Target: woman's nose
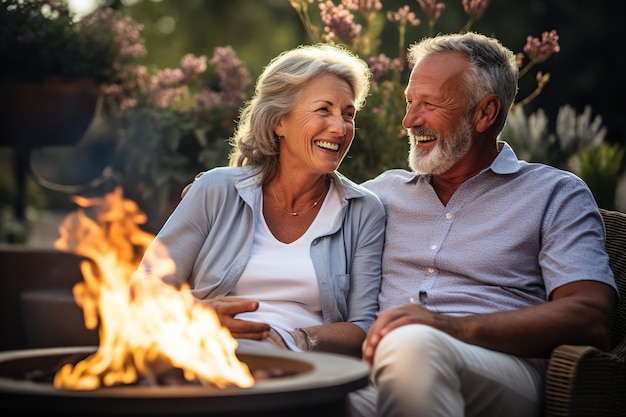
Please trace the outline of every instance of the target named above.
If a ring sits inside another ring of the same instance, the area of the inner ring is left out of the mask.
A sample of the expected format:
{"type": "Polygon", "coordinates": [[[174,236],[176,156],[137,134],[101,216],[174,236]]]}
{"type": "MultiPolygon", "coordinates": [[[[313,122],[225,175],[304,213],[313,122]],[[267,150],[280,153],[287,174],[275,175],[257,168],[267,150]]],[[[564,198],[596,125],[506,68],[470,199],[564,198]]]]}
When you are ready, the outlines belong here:
{"type": "Polygon", "coordinates": [[[331,131],[341,136],[345,135],[347,132],[347,126],[349,122],[346,122],[346,121],[343,117],[339,116],[333,116],[332,118],[331,127],[331,131]]]}

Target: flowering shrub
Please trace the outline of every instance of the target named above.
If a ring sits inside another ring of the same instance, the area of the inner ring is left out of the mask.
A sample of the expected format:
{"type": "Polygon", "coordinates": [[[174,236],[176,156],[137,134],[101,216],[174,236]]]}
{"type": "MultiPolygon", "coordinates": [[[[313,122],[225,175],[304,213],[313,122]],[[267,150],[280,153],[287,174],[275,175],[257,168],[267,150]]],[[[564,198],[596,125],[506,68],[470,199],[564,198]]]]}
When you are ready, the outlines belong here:
{"type": "Polygon", "coordinates": [[[101,152],[107,166],[102,176],[84,185],[64,186],[37,178],[41,185],[68,193],[82,193],[104,182],[122,186],[127,197],[140,204],[157,227],[168,213],[167,203],[171,192],[178,198],[180,190],[196,173],[209,167],[227,163],[228,145],[240,107],[250,94],[251,76],[230,46],[215,48],[211,57],[188,54],[182,57],[178,68],[147,67],[141,63],[148,54],[142,34],[144,26],[119,10],[107,7],[99,8],[80,19],[70,11],[63,0],[0,0],[0,48],[4,57],[0,62],[0,81],[39,81],[51,77],[67,78],[86,77],[94,79],[100,87],[100,103],[96,118],[81,143],[101,152]]]}
{"type": "MultiPolygon", "coordinates": [[[[597,115],[591,120],[592,112],[591,106],[586,106],[581,114],[577,115],[576,111],[570,104],[561,106],[557,115],[555,132],[549,132],[549,121],[542,108],[527,116],[522,107],[538,95],[549,80],[549,74],[536,73],[537,88],[528,96],[515,104],[509,115],[509,118],[500,136],[512,145],[520,158],[532,162],[543,162],[559,168],[571,171],[581,177],[590,187],[599,206],[608,209],[616,209],[616,193],[624,151],[619,144],[610,145],[604,141],[607,129],[602,125],[602,117],[597,115]]],[[[530,60],[520,71],[520,77],[527,73],[532,66],[542,63],[554,53],[559,51],[556,32],[544,32],[541,40],[529,36],[524,50],[530,60]]]]}
{"type": "MultiPolygon", "coordinates": [[[[227,163],[228,144],[239,109],[250,92],[251,76],[230,46],[215,48],[211,57],[188,54],[182,57],[178,68],[149,67],[141,64],[148,54],[142,34],[144,26],[125,14],[123,10],[102,7],[81,18],[71,12],[64,0],[0,0],[0,49],[4,58],[0,61],[0,83],[57,79],[92,78],[100,88],[100,101],[95,118],[78,146],[89,157],[102,160],[106,166],[101,176],[82,184],[57,184],[33,173],[32,178],[46,188],[70,194],[92,192],[103,184],[122,186],[127,197],[139,203],[157,227],[168,213],[167,203],[171,192],[178,201],[180,189],[200,170],[227,163]]],[[[12,190],[0,181],[0,242],[3,238],[5,203],[11,200],[12,190]]]]}
{"type": "MultiPolygon", "coordinates": [[[[372,88],[365,107],[357,116],[357,138],[352,145],[352,149],[342,164],[341,171],[358,182],[372,177],[387,169],[407,166],[408,144],[406,140],[406,133],[401,124],[405,108],[404,90],[410,70],[405,59],[407,45],[406,34],[407,28],[420,26],[422,22],[407,4],[396,10],[383,11],[381,0],[340,0],[338,5],[332,0],[290,0],[307,32],[311,42],[328,42],[344,45],[368,61],[372,74],[372,88]],[[381,35],[386,24],[394,25],[398,34],[397,55],[392,58],[382,52],[381,35]]],[[[543,32],[541,39],[528,36],[523,52],[517,53],[517,60],[520,67],[520,77],[530,72],[533,67],[544,62],[553,54],[559,52],[557,31],[543,32]]],[[[433,0],[416,0],[426,21],[426,35],[431,36],[435,33],[436,24],[446,11],[444,3],[433,0]]],[[[470,31],[473,24],[481,18],[489,4],[490,0],[462,0],[462,5],[468,19],[459,32],[470,31]]],[[[550,75],[536,72],[537,86],[529,95],[517,102],[516,107],[521,108],[537,96],[549,80],[550,75]]]]}
{"type": "MultiPolygon", "coordinates": [[[[149,68],[136,62],[119,65],[115,81],[102,86],[103,109],[95,136],[113,143],[114,153],[112,168],[127,197],[139,203],[157,225],[169,212],[168,204],[172,193],[177,199],[181,184],[186,184],[196,173],[209,167],[227,164],[228,144],[239,109],[250,93],[251,75],[230,46],[215,48],[211,58],[186,54],[180,59],[180,68],[149,68]]],[[[127,17],[117,19],[117,41],[129,47],[129,54],[145,48],[139,34],[144,27],[127,17]]],[[[110,8],[98,12],[107,16],[112,13],[110,8]]]]}

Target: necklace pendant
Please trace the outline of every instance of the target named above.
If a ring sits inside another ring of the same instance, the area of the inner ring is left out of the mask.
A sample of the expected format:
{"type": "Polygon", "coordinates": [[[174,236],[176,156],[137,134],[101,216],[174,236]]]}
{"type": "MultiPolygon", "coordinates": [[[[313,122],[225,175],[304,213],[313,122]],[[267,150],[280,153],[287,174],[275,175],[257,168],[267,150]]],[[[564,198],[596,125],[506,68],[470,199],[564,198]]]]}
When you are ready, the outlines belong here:
{"type": "Polygon", "coordinates": [[[316,208],[321,200],[329,189],[328,182],[325,178],[326,186],[322,192],[312,206],[305,210],[300,212],[291,212],[286,209],[282,207],[278,199],[275,191],[273,185],[270,186],[272,193],[277,204],[285,213],[289,214],[293,217],[299,216],[301,214],[307,213],[316,208]]]}

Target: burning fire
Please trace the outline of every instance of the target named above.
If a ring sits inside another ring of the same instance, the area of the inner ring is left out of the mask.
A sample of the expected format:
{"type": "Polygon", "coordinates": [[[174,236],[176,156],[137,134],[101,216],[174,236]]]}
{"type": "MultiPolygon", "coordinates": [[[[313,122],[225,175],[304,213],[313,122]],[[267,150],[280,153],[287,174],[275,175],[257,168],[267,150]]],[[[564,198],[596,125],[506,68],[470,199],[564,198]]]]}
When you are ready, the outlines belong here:
{"type": "MultiPolygon", "coordinates": [[[[178,290],[155,277],[132,277],[147,247],[154,240],[154,235],[142,231],[138,225],[147,222],[146,216],[133,201],[124,198],[120,187],[101,198],[74,197],[73,201],[83,208],[67,216],[59,230],[61,236],[53,245],[58,249],[72,251],[89,259],[80,265],[84,281],[76,284],[73,289],[74,298],[83,311],[85,326],[93,330],[99,325],[99,347],[95,353],[75,364],[65,364],[54,376],[54,387],[78,390],[90,390],[105,386],[134,383],[139,380],[156,383],[156,378],[164,371],[174,368],[182,369],[185,379],[223,388],[232,384],[244,388],[254,385],[254,380],[246,364],[239,361],[235,353],[237,342],[227,329],[223,327],[213,309],[197,302],[186,286],[178,290]],[[95,221],[85,213],[85,208],[96,209],[95,221]]],[[[174,264],[162,247],[159,259],[149,260],[174,269],[174,264]]]]}

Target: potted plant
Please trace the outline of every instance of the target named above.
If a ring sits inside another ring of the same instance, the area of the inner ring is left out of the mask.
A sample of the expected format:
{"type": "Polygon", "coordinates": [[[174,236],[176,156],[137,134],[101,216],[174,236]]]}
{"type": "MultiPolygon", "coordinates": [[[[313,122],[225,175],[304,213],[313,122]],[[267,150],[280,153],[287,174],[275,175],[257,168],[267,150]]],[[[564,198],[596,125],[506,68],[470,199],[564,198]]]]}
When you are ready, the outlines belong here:
{"type": "MultiPolygon", "coordinates": [[[[0,52],[12,59],[0,61],[0,99],[11,112],[4,112],[5,123],[15,126],[11,135],[16,144],[32,146],[49,143],[56,135],[59,143],[70,144],[68,134],[54,135],[55,131],[66,129],[80,119],[75,111],[87,109],[85,129],[93,116],[93,106],[79,100],[72,110],[52,116],[54,110],[59,110],[61,99],[55,95],[52,108],[40,111],[40,117],[47,119],[48,127],[39,129],[44,123],[17,123],[15,115],[24,96],[23,90],[13,95],[8,93],[18,85],[27,84],[32,88],[48,84],[87,84],[86,90],[96,90],[100,107],[83,142],[96,143],[112,154],[107,173],[112,174],[110,180],[123,187],[125,195],[135,201],[148,213],[156,229],[170,212],[169,196],[179,197],[180,187],[199,170],[225,163],[228,151],[228,140],[233,131],[240,107],[250,94],[251,75],[231,47],[216,47],[211,57],[186,54],[180,59],[180,68],[161,68],[143,65],[140,59],[148,55],[141,34],[144,27],[120,11],[104,7],[78,20],[60,0],[0,0],[0,52]],[[60,123],[63,114],[69,116],[60,123]]],[[[42,93],[36,93],[35,102],[23,106],[25,118],[32,121],[34,110],[43,100],[42,93]]],[[[80,140],[82,135],[77,133],[72,140],[80,140]]]]}
{"type": "MultiPolygon", "coordinates": [[[[102,86],[117,84],[122,70],[136,58],[145,56],[146,52],[139,34],[141,26],[112,9],[101,9],[79,20],[61,0],[0,0],[0,52],[3,57],[0,61],[0,106],[4,109],[0,114],[1,135],[0,146],[13,148],[13,171],[15,190],[9,193],[14,198],[12,218],[27,229],[26,206],[30,198],[26,196],[31,150],[36,147],[74,145],[81,139],[93,119],[102,86]]],[[[23,242],[27,236],[8,236],[7,241],[23,242]]]]}
{"type": "Polygon", "coordinates": [[[0,52],[4,58],[0,62],[0,99],[3,103],[3,108],[10,108],[12,112],[3,112],[2,121],[5,133],[0,140],[1,145],[28,146],[74,144],[81,138],[93,116],[99,92],[99,85],[115,83],[123,66],[135,58],[145,56],[145,49],[139,36],[140,26],[111,9],[101,9],[79,20],[61,0],[0,0],[0,52]],[[127,33],[138,33],[135,38],[119,38],[122,29],[127,33]],[[126,28],[120,28],[122,22],[126,28]]]}

